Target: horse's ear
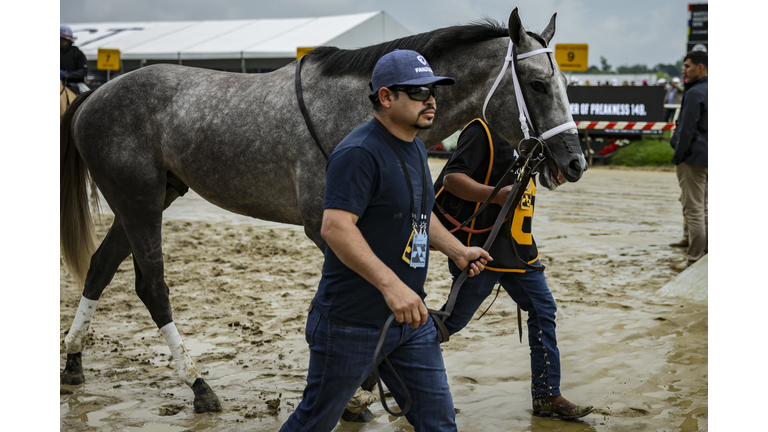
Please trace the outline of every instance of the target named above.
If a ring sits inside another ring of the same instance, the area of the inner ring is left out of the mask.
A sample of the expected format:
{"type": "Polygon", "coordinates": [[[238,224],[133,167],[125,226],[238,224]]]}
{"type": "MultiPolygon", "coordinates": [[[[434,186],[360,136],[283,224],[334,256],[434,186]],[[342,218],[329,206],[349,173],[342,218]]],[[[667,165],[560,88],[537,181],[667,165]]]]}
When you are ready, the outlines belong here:
{"type": "Polygon", "coordinates": [[[512,12],[509,19],[509,34],[512,41],[515,46],[519,46],[522,38],[526,35],[525,30],[523,27],[518,14],[518,10],[516,7],[512,12]]]}
{"type": "Polygon", "coordinates": [[[556,12],[551,18],[549,23],[548,25],[541,34],[542,38],[546,41],[548,47],[551,40],[555,33],[555,26],[556,16],[556,12]]]}

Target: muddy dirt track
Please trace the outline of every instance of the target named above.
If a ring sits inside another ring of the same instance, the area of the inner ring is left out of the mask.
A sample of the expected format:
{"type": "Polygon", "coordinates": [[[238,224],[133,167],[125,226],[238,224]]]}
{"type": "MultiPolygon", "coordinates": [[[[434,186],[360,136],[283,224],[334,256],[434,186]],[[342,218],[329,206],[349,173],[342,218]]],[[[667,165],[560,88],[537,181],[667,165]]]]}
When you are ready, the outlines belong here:
{"type": "MultiPolygon", "coordinates": [[[[532,416],[528,346],[518,342],[515,305],[503,292],[487,314],[442,345],[460,431],[708,431],[708,303],[654,294],[677,275],[668,265],[685,257],[684,250],[667,246],[682,235],[682,219],[678,185],[673,171],[621,170],[591,167],[582,180],[551,192],[539,187],[533,227],[550,287],[558,304],[557,327],[562,366],[562,393],[571,401],[595,405],[595,412],[580,420],[569,422],[532,416]]],[[[166,280],[170,287],[175,322],[204,377],[223,402],[223,413],[198,415],[192,408],[192,391],[178,380],[168,347],[135,292],[131,259],[124,261],[98,305],[83,355],[86,385],[60,387],[60,430],[73,431],[179,432],[184,431],[276,431],[299,402],[305,382],[308,351],[303,335],[307,309],[321,275],[322,255],[297,227],[262,222],[223,212],[191,193],[167,210],[163,227],[166,280]]],[[[60,299],[60,371],[65,365],[64,339],[74,317],[82,291],[61,266],[60,299]]],[[[428,306],[438,308],[447,297],[451,282],[444,255],[434,252],[426,285],[428,306]]],[[[368,424],[339,423],[335,431],[412,431],[406,420],[388,416],[379,403],[371,407],[376,419],[368,424]]],[[[97,228],[103,237],[112,216],[104,215],[97,228]]],[[[439,173],[443,160],[430,160],[434,177],[439,173]]]]}

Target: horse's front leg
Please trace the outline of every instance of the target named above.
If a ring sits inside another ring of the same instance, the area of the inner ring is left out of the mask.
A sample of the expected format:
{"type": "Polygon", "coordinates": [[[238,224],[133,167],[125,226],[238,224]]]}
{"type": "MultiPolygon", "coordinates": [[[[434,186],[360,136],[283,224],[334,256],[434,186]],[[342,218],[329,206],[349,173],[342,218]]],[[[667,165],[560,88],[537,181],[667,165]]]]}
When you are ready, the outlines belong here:
{"type": "Polygon", "coordinates": [[[302,187],[300,188],[297,199],[302,222],[306,236],[317,245],[321,252],[325,253],[326,243],[321,234],[323,213],[324,193],[324,171],[322,166],[316,166],[311,169],[304,170],[314,175],[303,174],[296,178],[302,187]],[[315,177],[323,174],[323,182],[316,182],[315,177]]]}

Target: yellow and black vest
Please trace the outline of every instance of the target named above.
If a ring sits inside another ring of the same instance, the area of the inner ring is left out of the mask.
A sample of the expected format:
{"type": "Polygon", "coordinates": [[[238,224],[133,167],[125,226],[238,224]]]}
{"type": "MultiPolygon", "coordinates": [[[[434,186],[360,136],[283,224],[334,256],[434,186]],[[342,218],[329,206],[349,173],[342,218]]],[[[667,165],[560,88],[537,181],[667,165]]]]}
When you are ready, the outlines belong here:
{"type": "MultiPolygon", "coordinates": [[[[509,143],[493,131],[480,119],[475,119],[463,129],[456,148],[434,185],[437,205],[459,222],[463,222],[477,210],[481,204],[460,199],[443,188],[444,175],[451,173],[464,173],[479,183],[486,185],[495,186],[517,158],[515,150],[509,143]]],[[[523,260],[531,264],[538,260],[538,251],[532,235],[532,222],[535,198],[536,186],[532,177],[519,205],[515,208],[510,226],[510,234],[518,255],[523,260]]],[[[516,258],[507,234],[502,228],[488,251],[494,260],[486,266],[486,270],[505,272],[525,272],[525,266],[516,258]]],[[[464,244],[470,246],[482,246],[488,237],[490,231],[502,207],[496,204],[491,204],[467,227],[473,230],[489,229],[482,233],[472,233],[458,230],[453,233],[464,244]]],[[[456,225],[444,217],[436,207],[435,213],[443,224],[449,231],[455,229],[456,225]]],[[[513,176],[509,184],[514,182],[513,176]]]]}

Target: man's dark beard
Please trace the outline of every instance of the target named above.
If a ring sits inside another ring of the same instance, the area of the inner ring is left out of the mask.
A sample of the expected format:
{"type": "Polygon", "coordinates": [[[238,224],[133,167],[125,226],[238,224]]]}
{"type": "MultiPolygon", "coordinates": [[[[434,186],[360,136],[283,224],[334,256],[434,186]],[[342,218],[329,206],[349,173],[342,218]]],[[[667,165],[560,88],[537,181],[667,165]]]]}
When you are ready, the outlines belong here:
{"type": "Polygon", "coordinates": [[[425,126],[419,125],[418,122],[418,118],[420,118],[422,114],[429,110],[432,110],[436,112],[436,109],[432,106],[428,106],[419,112],[417,119],[417,122],[413,124],[413,127],[417,129],[423,130],[431,128],[432,124],[433,123],[430,123],[425,126]]]}

